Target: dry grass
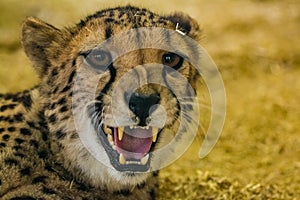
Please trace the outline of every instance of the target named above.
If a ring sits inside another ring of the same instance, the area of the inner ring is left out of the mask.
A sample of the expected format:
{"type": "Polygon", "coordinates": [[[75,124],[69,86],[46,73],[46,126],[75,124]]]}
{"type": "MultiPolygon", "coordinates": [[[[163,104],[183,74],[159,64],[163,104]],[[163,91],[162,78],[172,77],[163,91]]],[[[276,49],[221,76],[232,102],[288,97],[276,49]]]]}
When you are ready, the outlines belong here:
{"type": "Polygon", "coordinates": [[[177,10],[188,12],[202,24],[205,34],[203,45],[214,59],[218,66],[223,76],[227,93],[228,110],[224,130],[218,143],[209,156],[201,160],[197,157],[200,143],[197,139],[184,156],[175,163],[162,171],[160,199],[300,199],[300,193],[300,83],[300,3],[294,0],[278,1],[274,0],[256,1],[215,0],[165,1],[152,0],[101,2],[95,0],[85,1],[73,1],[69,0],[53,1],[36,1],[7,0],[0,3],[0,92],[11,92],[21,90],[35,85],[38,81],[28,61],[20,48],[19,36],[21,20],[27,15],[34,15],[60,27],[76,22],[82,17],[100,8],[119,4],[123,5],[129,2],[135,5],[143,5],[156,11],[167,13],[177,10]]]}

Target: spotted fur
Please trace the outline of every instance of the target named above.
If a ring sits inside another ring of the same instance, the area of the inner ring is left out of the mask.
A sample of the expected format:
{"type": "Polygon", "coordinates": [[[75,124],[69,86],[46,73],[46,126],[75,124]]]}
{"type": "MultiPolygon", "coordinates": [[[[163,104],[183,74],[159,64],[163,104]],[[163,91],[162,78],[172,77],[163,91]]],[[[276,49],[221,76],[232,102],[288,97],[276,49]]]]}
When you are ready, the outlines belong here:
{"type": "MultiPolygon", "coordinates": [[[[94,83],[87,81],[85,86],[87,90],[82,93],[74,90],[75,81],[78,76],[80,66],[84,63],[84,54],[105,40],[127,30],[143,27],[159,27],[174,30],[179,27],[181,31],[188,36],[198,40],[199,28],[196,22],[187,15],[180,13],[176,13],[166,16],[158,15],[146,9],[127,6],[103,10],[96,13],[79,22],[76,26],[60,30],[34,17],[27,18],[23,24],[22,33],[22,41],[25,52],[33,64],[41,80],[40,84],[30,90],[12,94],[0,94],[0,199],[114,199],[118,200],[127,199],[154,199],[158,188],[157,172],[145,173],[121,172],[113,168],[109,162],[110,167],[102,166],[90,153],[81,142],[75,127],[72,109],[80,108],[80,102],[87,103],[84,98],[89,95],[88,89],[94,83]],[[71,103],[75,95],[76,102],[71,103]]],[[[113,66],[103,74],[96,89],[96,94],[105,94],[97,96],[102,104],[101,108],[111,109],[110,101],[112,89],[123,74],[133,67],[148,62],[157,62],[155,55],[159,55],[159,52],[150,49],[130,52],[113,62],[113,66]]],[[[154,86],[148,86],[139,89],[140,94],[147,94],[154,91],[160,93],[161,103],[168,111],[167,127],[159,136],[161,141],[173,134],[180,121],[178,114],[178,107],[176,99],[168,90],[154,86]]],[[[184,67],[178,70],[193,83],[196,76],[196,71],[189,67],[189,63],[183,62],[184,67]]],[[[82,78],[92,81],[95,71],[87,69],[82,78]]],[[[161,37],[158,42],[164,43],[166,38],[161,37]]],[[[124,45],[129,46],[134,44],[129,43],[124,45]]],[[[106,156],[105,152],[101,152],[106,156]]]]}

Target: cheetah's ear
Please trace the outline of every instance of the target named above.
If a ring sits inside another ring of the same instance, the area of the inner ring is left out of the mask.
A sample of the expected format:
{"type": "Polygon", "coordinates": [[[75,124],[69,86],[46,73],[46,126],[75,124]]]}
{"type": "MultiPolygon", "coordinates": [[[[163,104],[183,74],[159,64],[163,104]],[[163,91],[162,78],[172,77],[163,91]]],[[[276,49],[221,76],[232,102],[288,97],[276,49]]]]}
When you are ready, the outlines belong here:
{"type": "Polygon", "coordinates": [[[34,66],[38,73],[40,77],[45,73],[47,69],[50,66],[49,53],[52,54],[58,53],[50,51],[51,46],[55,45],[59,45],[59,38],[61,34],[61,31],[53,26],[42,21],[37,18],[33,17],[28,17],[24,22],[22,28],[22,44],[24,48],[25,52],[29,58],[34,64],[34,66]]]}
{"type": "Polygon", "coordinates": [[[200,39],[201,30],[196,20],[191,17],[188,15],[182,12],[175,12],[168,16],[165,16],[176,26],[178,30],[186,34],[195,39],[200,39]]]}

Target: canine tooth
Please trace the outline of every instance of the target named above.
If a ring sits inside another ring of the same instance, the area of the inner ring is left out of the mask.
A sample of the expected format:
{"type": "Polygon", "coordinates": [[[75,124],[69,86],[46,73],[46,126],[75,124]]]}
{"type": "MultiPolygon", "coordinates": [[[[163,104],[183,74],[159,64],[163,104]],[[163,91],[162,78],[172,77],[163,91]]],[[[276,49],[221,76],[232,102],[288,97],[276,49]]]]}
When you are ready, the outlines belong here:
{"type": "Polygon", "coordinates": [[[116,145],[113,144],[112,147],[112,149],[117,150],[116,145]]]}
{"type": "Polygon", "coordinates": [[[123,165],[126,163],[126,160],[123,154],[121,153],[119,156],[119,163],[123,165]]]}
{"type": "Polygon", "coordinates": [[[155,142],[156,142],[158,133],[158,128],[154,127],[152,127],[152,141],[155,142]]]}
{"type": "Polygon", "coordinates": [[[130,129],[133,129],[133,125],[130,125],[130,129]]]}
{"type": "Polygon", "coordinates": [[[124,127],[119,127],[118,130],[118,137],[119,141],[121,141],[123,137],[124,133],[124,127]]]}
{"type": "Polygon", "coordinates": [[[144,127],[147,129],[145,130],[149,130],[149,126],[144,127]]]}
{"type": "Polygon", "coordinates": [[[107,134],[112,134],[112,130],[105,125],[104,128],[104,132],[107,134]]]}
{"type": "Polygon", "coordinates": [[[147,161],[148,163],[149,158],[149,154],[148,154],[141,159],[141,163],[142,165],[146,165],[147,161]]]}
{"type": "Polygon", "coordinates": [[[107,135],[107,138],[110,144],[113,145],[114,145],[114,143],[112,135],[107,135]]]}

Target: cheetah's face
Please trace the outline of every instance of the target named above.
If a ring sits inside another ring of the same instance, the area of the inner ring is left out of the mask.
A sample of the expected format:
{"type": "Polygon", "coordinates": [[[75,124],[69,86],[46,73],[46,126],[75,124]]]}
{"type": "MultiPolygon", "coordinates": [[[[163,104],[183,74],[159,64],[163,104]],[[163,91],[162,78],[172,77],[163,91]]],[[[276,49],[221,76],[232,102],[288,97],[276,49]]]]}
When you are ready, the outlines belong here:
{"type": "Polygon", "coordinates": [[[48,76],[42,76],[42,82],[46,84],[42,90],[48,90],[50,100],[56,102],[64,96],[69,107],[64,114],[58,114],[56,109],[50,109],[46,111],[48,116],[57,114],[57,123],[50,125],[50,129],[54,132],[58,130],[65,131],[67,136],[57,141],[63,148],[62,153],[65,160],[65,165],[72,170],[80,168],[80,176],[84,176],[90,184],[97,186],[106,182],[116,182],[123,186],[106,186],[110,188],[120,188],[127,185],[134,185],[144,180],[147,176],[147,172],[159,169],[169,157],[175,160],[176,148],[186,136],[176,134],[182,127],[186,132],[190,128],[187,123],[182,126],[182,111],[185,104],[192,111],[194,102],[185,102],[181,105],[178,95],[186,96],[194,91],[190,85],[195,86],[196,71],[188,61],[189,54],[197,54],[193,48],[185,41],[185,36],[196,37],[198,33],[198,26],[193,20],[185,15],[179,14],[163,17],[154,14],[149,11],[130,7],[115,9],[99,12],[83,21],[74,29],[62,31],[34,19],[27,23],[23,41],[26,52],[29,56],[38,66],[39,74],[48,73],[48,76]],[[34,45],[40,40],[40,45],[45,45],[47,60],[37,56],[37,50],[34,45]],[[186,35],[174,32],[179,22],[186,35]],[[59,71],[53,81],[54,70],[45,69],[49,65],[59,71]],[[33,31],[37,32],[34,42],[28,35],[33,31]],[[160,151],[169,145],[174,140],[171,147],[161,153],[160,151]],[[38,26],[44,30],[37,30],[32,24],[38,26]]]}

